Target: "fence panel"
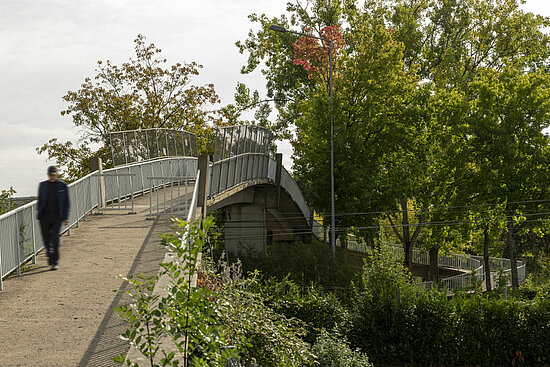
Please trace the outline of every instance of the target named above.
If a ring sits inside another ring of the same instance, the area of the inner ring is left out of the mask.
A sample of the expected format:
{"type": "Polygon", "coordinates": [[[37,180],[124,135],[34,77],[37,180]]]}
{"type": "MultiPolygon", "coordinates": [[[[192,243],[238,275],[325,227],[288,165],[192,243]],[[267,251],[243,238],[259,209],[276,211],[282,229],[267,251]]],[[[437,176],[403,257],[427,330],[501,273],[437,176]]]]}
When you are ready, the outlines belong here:
{"type": "MultiPolygon", "coordinates": [[[[165,169],[179,176],[195,176],[197,168],[197,158],[191,157],[184,157],[180,158],[168,158],[138,163],[106,170],[104,172],[104,176],[100,177],[96,171],[74,182],[69,185],[69,198],[71,202],[71,209],[69,217],[69,226],[62,229],[62,234],[74,226],[78,226],[79,222],[100,203],[99,184],[100,178],[105,182],[106,200],[111,203],[111,207],[122,208],[129,207],[128,201],[135,195],[143,194],[146,188],[143,184],[145,177],[154,176],[157,171],[160,176],[165,169]]],[[[36,217],[36,206],[38,202],[34,201],[0,216],[0,290],[3,289],[3,279],[9,274],[15,271],[19,274],[20,266],[31,259],[44,248],[39,222],[36,217]]]]}

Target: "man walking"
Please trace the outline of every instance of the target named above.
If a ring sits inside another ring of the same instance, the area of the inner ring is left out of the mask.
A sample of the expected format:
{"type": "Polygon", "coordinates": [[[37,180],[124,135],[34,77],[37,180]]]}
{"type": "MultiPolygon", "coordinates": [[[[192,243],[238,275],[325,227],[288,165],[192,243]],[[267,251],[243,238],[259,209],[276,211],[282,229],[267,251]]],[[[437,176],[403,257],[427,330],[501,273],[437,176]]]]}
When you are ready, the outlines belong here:
{"type": "Polygon", "coordinates": [[[48,263],[53,271],[58,269],[59,253],[59,235],[61,224],[68,225],[68,221],[70,206],[68,190],[68,185],[58,179],[58,169],[54,166],[49,166],[47,173],[49,179],[40,183],[39,187],[37,208],[38,212],[37,217],[40,221],[42,236],[47,251],[48,263]]]}

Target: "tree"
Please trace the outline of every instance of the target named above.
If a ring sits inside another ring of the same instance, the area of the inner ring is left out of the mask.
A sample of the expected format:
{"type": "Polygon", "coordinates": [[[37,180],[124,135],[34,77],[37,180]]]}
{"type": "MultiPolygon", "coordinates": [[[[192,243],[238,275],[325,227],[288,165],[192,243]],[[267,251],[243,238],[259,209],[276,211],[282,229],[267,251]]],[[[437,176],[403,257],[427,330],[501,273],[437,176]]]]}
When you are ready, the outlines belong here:
{"type": "Polygon", "coordinates": [[[195,133],[199,136],[200,150],[205,151],[208,136],[212,134],[212,126],[221,123],[220,110],[207,110],[208,106],[218,103],[219,99],[212,84],[199,86],[191,84],[192,78],[198,74],[202,66],[194,62],[168,65],[159,48],[152,44],[147,44],[144,36],[138,35],[135,41],[135,57],[119,66],[109,61],[98,61],[96,70],[97,74],[94,78],[86,78],[79,90],[68,92],[62,99],[68,103],[68,107],[60,114],[71,116],[74,125],[80,128],[82,132],[78,142],[59,142],[55,138],[36,150],[40,153],[46,153],[49,159],[56,159],[66,170],[68,179],[76,179],[89,171],[88,158],[97,155],[103,158],[107,165],[111,164],[109,145],[109,131],[115,131],[154,128],[163,128],[184,129],[195,133]]]}
{"type": "Polygon", "coordinates": [[[0,214],[3,214],[15,208],[13,201],[11,200],[12,196],[17,192],[12,188],[14,187],[10,187],[10,189],[6,190],[2,190],[0,193],[0,214]]]}
{"type": "MultiPolygon", "coordinates": [[[[265,62],[264,74],[270,96],[282,96],[289,103],[278,105],[279,117],[289,128],[294,124],[296,128],[295,151],[295,173],[317,211],[328,209],[328,109],[325,70],[319,68],[326,53],[319,45],[291,34],[276,35],[268,30],[269,25],[276,24],[321,35],[330,27],[340,27],[345,44],[336,56],[335,81],[335,139],[337,212],[397,212],[387,219],[394,222],[394,234],[403,245],[406,253],[405,263],[410,267],[413,248],[421,238],[424,245],[431,249],[435,262],[441,244],[451,244],[450,238],[469,238],[464,231],[473,228],[430,230],[430,235],[440,236],[443,241],[434,241],[422,235],[432,221],[469,221],[469,211],[441,211],[434,213],[431,208],[492,202],[494,197],[481,195],[476,182],[468,180],[468,172],[476,165],[468,129],[475,124],[470,114],[480,96],[471,92],[486,72],[503,73],[512,63],[527,74],[548,69],[550,37],[542,30],[550,24],[549,19],[523,11],[518,0],[429,1],[423,0],[371,1],[361,4],[353,0],[329,2],[319,1],[288,3],[286,15],[274,18],[252,14],[250,19],[262,27],[258,32],[250,32],[248,39],[237,44],[250,57],[242,72],[250,72],[265,62]],[[384,66],[380,61],[384,56],[383,42],[399,52],[399,63],[388,61],[384,66]],[[364,147],[357,143],[366,138],[364,147]]],[[[360,227],[359,223],[373,223],[384,218],[372,215],[342,216],[337,225],[360,227]]],[[[511,91],[520,86],[516,85],[506,85],[511,91]]],[[[523,173],[537,176],[536,170],[523,173]]],[[[537,105],[540,113],[545,106],[537,105]]]]}
{"type": "MultiPolygon", "coordinates": [[[[413,77],[405,71],[402,62],[402,48],[392,40],[390,32],[382,26],[363,24],[369,30],[359,27],[344,33],[345,47],[343,41],[338,41],[339,35],[335,28],[322,29],[321,34],[332,36],[336,45],[334,59],[334,76],[335,178],[336,212],[365,212],[382,205],[388,197],[376,187],[384,173],[382,161],[400,146],[414,125],[414,112],[407,107],[416,96],[413,77]]],[[[301,38],[296,45],[296,56],[293,62],[306,68],[310,79],[317,80],[318,88],[296,106],[300,114],[296,121],[297,138],[293,141],[295,174],[307,191],[313,205],[319,211],[328,212],[330,200],[328,193],[329,182],[330,116],[327,67],[328,45],[307,45],[301,38]]],[[[357,216],[339,216],[337,230],[342,234],[345,228],[357,223],[357,216]]],[[[364,216],[362,224],[374,224],[372,216],[364,216]]]]}
{"type": "Polygon", "coordinates": [[[519,233],[540,223],[548,206],[545,200],[549,192],[548,179],[550,172],[550,138],[542,131],[550,126],[550,75],[544,70],[526,70],[513,62],[503,70],[485,69],[471,84],[470,94],[464,96],[469,100],[470,106],[464,133],[468,143],[468,167],[464,167],[463,182],[468,182],[471,189],[476,189],[477,195],[484,198],[487,202],[502,203],[504,217],[496,218],[504,221],[507,247],[512,265],[512,285],[518,288],[517,258],[516,243],[519,233]]]}

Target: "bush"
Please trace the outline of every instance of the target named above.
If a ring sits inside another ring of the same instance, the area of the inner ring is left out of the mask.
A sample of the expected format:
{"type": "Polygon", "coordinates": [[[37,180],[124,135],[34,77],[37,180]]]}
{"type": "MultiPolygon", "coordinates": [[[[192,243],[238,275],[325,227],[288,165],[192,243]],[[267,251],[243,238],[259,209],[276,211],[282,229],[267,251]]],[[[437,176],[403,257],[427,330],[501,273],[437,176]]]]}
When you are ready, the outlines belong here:
{"type": "Polygon", "coordinates": [[[375,256],[372,261],[366,264],[363,279],[363,288],[357,293],[351,319],[351,327],[347,335],[352,346],[367,352],[372,362],[378,364],[428,366],[433,365],[458,366],[503,366],[522,362],[528,365],[550,365],[550,300],[542,298],[527,302],[517,299],[505,300],[495,295],[475,294],[457,294],[451,299],[439,292],[416,292],[406,281],[407,276],[396,262],[375,256]]]}
{"type": "Polygon", "coordinates": [[[324,333],[322,333],[313,347],[313,351],[317,365],[320,367],[372,367],[366,355],[360,352],[359,350],[353,351],[343,337],[338,338],[324,333]]]}
{"type": "Polygon", "coordinates": [[[249,273],[258,270],[267,277],[274,277],[280,280],[287,278],[304,288],[312,283],[329,289],[338,288],[349,289],[353,281],[359,280],[362,261],[349,255],[343,250],[338,247],[335,259],[329,247],[316,243],[309,243],[295,242],[293,243],[275,243],[269,246],[266,255],[256,256],[245,253],[228,255],[229,262],[234,262],[238,259],[242,262],[244,272],[249,273]]]}
{"type": "Polygon", "coordinates": [[[293,318],[298,319],[304,323],[307,333],[303,339],[309,343],[314,343],[322,329],[331,333],[343,330],[349,322],[349,311],[344,307],[339,299],[331,293],[327,293],[312,285],[303,290],[292,281],[285,279],[279,282],[275,278],[271,278],[264,282],[260,290],[264,303],[278,313],[284,315],[288,318],[293,318]]]}
{"type": "Polygon", "coordinates": [[[222,272],[225,276],[218,291],[218,297],[216,301],[217,314],[223,326],[224,333],[238,352],[240,358],[247,362],[253,362],[265,367],[274,366],[300,366],[309,365],[313,358],[310,349],[310,345],[302,339],[307,333],[304,323],[297,319],[291,318],[279,313],[264,302],[261,278],[257,272],[252,274],[247,278],[242,278],[238,269],[236,272],[228,271],[222,272]]]}

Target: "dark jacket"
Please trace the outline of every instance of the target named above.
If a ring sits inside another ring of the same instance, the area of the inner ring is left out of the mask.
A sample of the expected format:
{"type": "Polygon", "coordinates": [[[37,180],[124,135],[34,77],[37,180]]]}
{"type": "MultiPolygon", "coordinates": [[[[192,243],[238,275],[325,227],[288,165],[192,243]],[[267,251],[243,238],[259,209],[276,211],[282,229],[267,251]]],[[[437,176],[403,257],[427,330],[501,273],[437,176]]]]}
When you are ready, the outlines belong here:
{"type": "MultiPolygon", "coordinates": [[[[62,220],[66,220],[69,218],[70,206],[69,193],[68,186],[64,181],[57,180],[57,201],[58,205],[59,217],[62,220]]],[[[47,180],[40,183],[38,195],[37,216],[38,219],[41,219],[47,202],[48,188],[48,182],[47,180]]]]}

